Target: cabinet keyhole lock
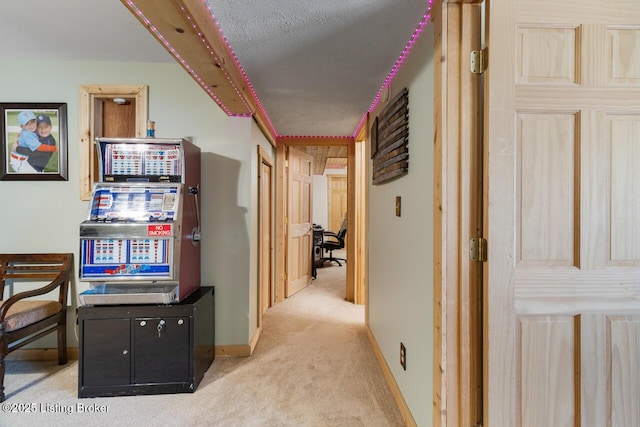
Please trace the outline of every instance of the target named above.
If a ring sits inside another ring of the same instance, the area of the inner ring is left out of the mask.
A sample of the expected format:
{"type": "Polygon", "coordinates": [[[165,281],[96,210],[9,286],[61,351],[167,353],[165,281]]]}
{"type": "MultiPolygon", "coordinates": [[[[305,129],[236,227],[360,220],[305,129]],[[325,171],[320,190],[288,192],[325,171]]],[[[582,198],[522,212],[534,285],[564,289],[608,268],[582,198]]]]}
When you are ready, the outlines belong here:
{"type": "Polygon", "coordinates": [[[158,337],[160,338],[161,337],[161,333],[164,326],[166,322],[164,321],[166,320],[160,320],[157,326],[158,337]]]}

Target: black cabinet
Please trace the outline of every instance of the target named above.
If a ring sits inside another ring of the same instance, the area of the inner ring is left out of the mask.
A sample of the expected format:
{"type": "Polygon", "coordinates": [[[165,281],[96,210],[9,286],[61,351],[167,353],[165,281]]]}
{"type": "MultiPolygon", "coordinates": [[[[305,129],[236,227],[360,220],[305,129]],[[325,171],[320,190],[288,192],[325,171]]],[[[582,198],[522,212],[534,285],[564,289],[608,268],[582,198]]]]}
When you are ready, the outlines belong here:
{"type": "Polygon", "coordinates": [[[214,360],[214,287],[201,287],[180,303],[169,305],[142,305],[86,306],[79,308],[78,318],[79,326],[79,363],[78,398],[89,397],[189,392],[195,391],[204,374],[214,360]]]}

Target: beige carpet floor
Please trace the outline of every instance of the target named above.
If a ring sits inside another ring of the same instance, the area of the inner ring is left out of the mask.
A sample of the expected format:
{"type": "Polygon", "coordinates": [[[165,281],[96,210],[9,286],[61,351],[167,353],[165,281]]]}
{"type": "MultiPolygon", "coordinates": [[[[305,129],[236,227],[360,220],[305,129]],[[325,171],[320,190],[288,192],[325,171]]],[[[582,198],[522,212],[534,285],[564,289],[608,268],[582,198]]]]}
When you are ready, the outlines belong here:
{"type": "Polygon", "coordinates": [[[344,267],[327,266],[318,270],[318,277],[310,286],[285,301],[269,309],[264,319],[264,329],[253,356],[245,358],[217,358],[209,368],[195,393],[81,399],[77,398],[77,361],[70,361],[66,366],[58,366],[55,361],[35,362],[8,359],[5,383],[7,398],[0,411],[0,426],[315,426],[402,426],[402,419],[366,336],[363,308],[344,301],[344,267]]]}

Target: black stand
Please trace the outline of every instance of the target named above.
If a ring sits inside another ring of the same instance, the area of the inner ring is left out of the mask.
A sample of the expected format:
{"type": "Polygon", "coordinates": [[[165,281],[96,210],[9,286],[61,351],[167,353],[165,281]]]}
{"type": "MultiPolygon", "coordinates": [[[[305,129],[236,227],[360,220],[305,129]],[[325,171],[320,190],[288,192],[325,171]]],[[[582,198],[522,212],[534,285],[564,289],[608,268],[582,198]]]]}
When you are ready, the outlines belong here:
{"type": "Polygon", "coordinates": [[[312,276],[314,280],[317,276],[317,267],[321,267],[323,263],[323,256],[322,249],[323,237],[324,229],[320,226],[314,224],[313,229],[313,237],[312,260],[312,276]]]}
{"type": "Polygon", "coordinates": [[[79,335],[79,363],[78,398],[194,392],[202,378],[214,359],[214,287],[204,287],[197,289],[180,303],[169,305],[139,305],[83,306],[78,309],[79,335]]]}

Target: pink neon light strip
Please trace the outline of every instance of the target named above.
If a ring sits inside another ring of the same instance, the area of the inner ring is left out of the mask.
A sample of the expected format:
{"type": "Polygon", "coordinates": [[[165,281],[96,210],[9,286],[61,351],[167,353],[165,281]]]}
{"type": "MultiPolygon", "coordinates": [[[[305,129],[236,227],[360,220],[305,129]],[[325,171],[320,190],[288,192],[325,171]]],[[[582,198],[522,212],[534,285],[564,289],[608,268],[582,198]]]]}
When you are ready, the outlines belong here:
{"type": "Polygon", "coordinates": [[[214,13],[211,7],[209,0],[203,0],[203,2],[206,6],[210,14],[210,15],[218,29],[223,36],[224,42],[232,56],[235,63],[241,72],[246,85],[249,89],[257,103],[258,107],[261,111],[274,135],[277,139],[278,135],[256,92],[247,75],[239,61],[235,52],[232,48],[227,38],[224,34],[214,13]]]}
{"type": "MultiPolygon", "coordinates": [[[[169,51],[183,66],[192,76],[198,83],[214,100],[227,115],[239,117],[251,117],[251,114],[235,114],[230,111],[213,92],[204,81],[178,53],[156,28],[150,22],[133,2],[133,0],[127,0],[127,3],[141,19],[145,24],[169,51]]],[[[223,70],[227,79],[241,99],[248,110],[251,110],[249,106],[233,84],[228,74],[223,70]]],[[[213,57],[215,62],[219,63],[212,50],[208,45],[206,45],[209,52],[213,57]]],[[[191,21],[191,17],[187,16],[187,20],[191,21]]],[[[203,41],[202,34],[198,33],[203,41]]],[[[195,28],[194,24],[191,25],[195,28]]]]}
{"type": "MultiPolygon", "coordinates": [[[[371,105],[360,121],[352,136],[355,138],[359,129],[363,126],[367,118],[367,114],[373,111],[379,102],[384,89],[390,85],[429,20],[433,0],[429,0],[427,10],[413,34],[376,95],[371,105]]],[[[245,114],[232,113],[221,101],[204,81],[178,53],[142,13],[132,0],[126,0],[128,4],[170,52],[174,56],[227,115],[239,117],[252,117],[253,113],[245,114]]],[[[251,92],[266,120],[274,136],[279,137],[262,104],[229,42],[222,32],[219,23],[212,10],[209,0],[203,1],[218,29],[223,36],[225,44],[242,74],[245,83],[251,92]]],[[[252,110],[225,70],[221,68],[230,84],[247,109],[252,110]]],[[[197,33],[205,47],[216,63],[221,63],[207,43],[201,32],[197,33]]],[[[183,12],[195,30],[198,30],[194,22],[182,6],[183,12]]],[[[290,136],[299,138],[335,138],[325,136],[290,136]]],[[[338,135],[336,138],[343,138],[338,135]]]]}
{"type": "Polygon", "coordinates": [[[408,56],[411,50],[425,27],[431,18],[430,14],[433,0],[429,0],[427,10],[415,31],[413,33],[409,41],[403,50],[400,56],[393,66],[391,71],[388,75],[369,108],[360,121],[353,135],[354,139],[356,137],[359,129],[363,126],[367,119],[367,114],[372,112],[379,102],[384,89],[389,86],[399,71],[400,68],[408,56]]]}

